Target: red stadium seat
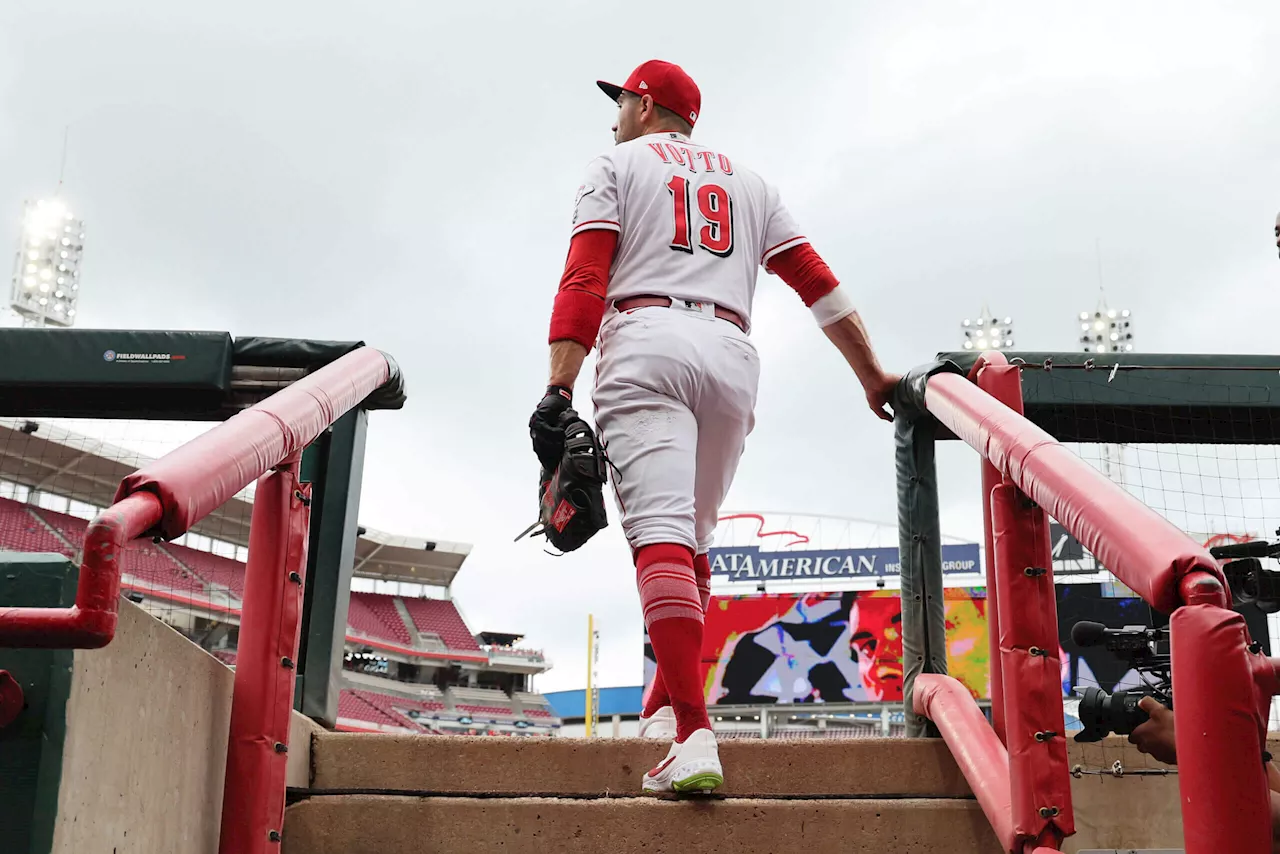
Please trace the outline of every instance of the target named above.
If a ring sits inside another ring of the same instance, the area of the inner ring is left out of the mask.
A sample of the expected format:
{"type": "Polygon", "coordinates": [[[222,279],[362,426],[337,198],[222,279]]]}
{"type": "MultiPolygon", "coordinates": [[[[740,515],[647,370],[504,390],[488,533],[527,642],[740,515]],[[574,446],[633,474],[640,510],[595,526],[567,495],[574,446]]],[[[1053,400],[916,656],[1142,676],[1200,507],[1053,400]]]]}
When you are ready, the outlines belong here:
{"type": "Polygon", "coordinates": [[[348,619],[349,627],[372,638],[395,642],[408,647],[412,643],[410,634],[394,604],[391,596],[379,594],[359,592],[351,592],[348,619]]]}
{"type": "Polygon", "coordinates": [[[198,576],[208,583],[220,585],[229,589],[236,598],[243,599],[245,572],[245,563],[211,553],[179,545],[168,544],[164,547],[179,561],[185,564],[198,576]]]}
{"type": "Polygon", "coordinates": [[[466,705],[457,705],[457,710],[461,711],[473,716],[478,715],[515,716],[514,709],[494,706],[466,705]]]}
{"type": "Polygon", "coordinates": [[[452,601],[435,599],[419,599],[403,598],[404,603],[416,627],[421,634],[437,634],[450,650],[476,652],[482,651],[452,601]]]}
{"type": "MultiPolygon", "coordinates": [[[[168,555],[149,541],[137,539],[126,546],[121,564],[123,571],[149,587],[157,587],[203,596],[206,592],[205,586],[197,579],[192,577],[168,555]]],[[[30,508],[75,547],[75,552],[79,553],[85,537],[89,522],[79,518],[40,508],[30,508]]],[[[65,547],[60,550],[66,552],[65,547]]]]}
{"type": "Polygon", "coordinates": [[[31,513],[35,508],[7,499],[0,499],[0,548],[21,552],[60,553],[72,558],[78,549],[78,542],[72,538],[70,547],[56,536],[31,513]]]}

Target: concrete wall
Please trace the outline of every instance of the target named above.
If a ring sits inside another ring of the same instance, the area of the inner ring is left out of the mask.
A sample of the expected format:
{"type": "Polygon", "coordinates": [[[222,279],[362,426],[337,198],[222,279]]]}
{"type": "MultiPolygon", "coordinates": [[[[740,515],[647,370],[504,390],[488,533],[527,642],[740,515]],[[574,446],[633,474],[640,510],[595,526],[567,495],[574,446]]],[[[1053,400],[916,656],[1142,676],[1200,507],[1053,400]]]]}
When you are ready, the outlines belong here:
{"type": "MultiPolygon", "coordinates": [[[[1071,783],[1077,832],[1063,847],[1066,854],[1092,848],[1182,849],[1184,842],[1177,773],[1162,775],[1135,775],[1113,776],[1083,775],[1071,783]]],[[[1148,770],[1172,772],[1177,770],[1139,753],[1125,738],[1114,736],[1096,744],[1084,745],[1069,741],[1069,761],[1089,772],[1109,768],[1119,759],[1125,771],[1148,770]]],[[[1268,737],[1268,751],[1280,757],[1280,734],[1273,732],[1268,737]]]]}
{"type": "MultiPolygon", "coordinates": [[[[1135,775],[1119,776],[1084,774],[1072,780],[1072,794],[1077,833],[1063,844],[1066,854],[1096,848],[1180,849],[1184,846],[1177,774],[1155,776],[1135,775]]],[[[1107,770],[1118,760],[1126,772],[1138,770],[1175,770],[1141,754],[1123,738],[1114,736],[1094,744],[1080,744],[1069,740],[1069,762],[1085,771],[1107,770]]]]}
{"type": "Polygon", "coordinates": [[[100,852],[217,854],[233,672],[131,602],[121,600],[118,636],[105,649],[76,651],[67,711],[67,733],[53,849],[56,854],[100,852]]]}
{"type": "MultiPolygon", "coordinates": [[[[217,854],[233,680],[233,671],[129,601],[121,600],[118,635],[106,649],[76,651],[67,710],[67,730],[53,854],[217,854]]],[[[290,741],[288,785],[308,786],[311,736],[318,726],[295,712],[290,741]]]]}

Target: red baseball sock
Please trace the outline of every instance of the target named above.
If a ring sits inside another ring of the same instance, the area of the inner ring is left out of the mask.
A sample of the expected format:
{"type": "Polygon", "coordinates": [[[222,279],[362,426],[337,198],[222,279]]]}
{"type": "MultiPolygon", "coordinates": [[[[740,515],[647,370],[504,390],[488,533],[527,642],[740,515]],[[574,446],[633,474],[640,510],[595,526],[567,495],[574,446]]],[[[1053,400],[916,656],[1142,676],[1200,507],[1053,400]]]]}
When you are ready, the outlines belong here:
{"type": "Polygon", "coordinates": [[[703,616],[694,575],[692,550],[678,544],[655,544],[641,548],[636,551],[637,582],[647,629],[661,676],[670,698],[677,724],[677,742],[682,742],[697,729],[710,728],[699,672],[702,638],[703,616]]]}
{"type": "Polygon", "coordinates": [[[694,556],[693,567],[702,609],[705,614],[709,605],[711,594],[711,571],[708,556],[705,552],[694,556]]]}
{"type": "Polygon", "coordinates": [[[649,719],[662,707],[671,705],[671,700],[665,684],[661,668],[658,668],[653,682],[643,703],[642,716],[649,719]]]}
{"type": "MultiPolygon", "coordinates": [[[[660,709],[671,704],[670,696],[665,684],[661,668],[658,668],[648,694],[643,703],[642,715],[647,718],[651,717],[660,709]]],[[[705,614],[708,607],[711,594],[710,586],[711,572],[707,553],[695,555],[693,562],[693,567],[702,610],[705,614]]]]}

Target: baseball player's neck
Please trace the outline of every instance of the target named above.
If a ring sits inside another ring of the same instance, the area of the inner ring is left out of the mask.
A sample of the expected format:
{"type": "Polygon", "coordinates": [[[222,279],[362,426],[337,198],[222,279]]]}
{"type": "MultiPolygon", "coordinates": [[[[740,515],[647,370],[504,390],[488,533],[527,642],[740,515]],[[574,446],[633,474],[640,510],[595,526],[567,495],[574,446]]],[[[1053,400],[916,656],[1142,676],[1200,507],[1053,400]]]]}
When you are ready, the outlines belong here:
{"type": "Polygon", "coordinates": [[[644,138],[648,136],[661,135],[670,135],[674,134],[683,139],[687,139],[691,136],[685,129],[669,125],[656,125],[648,127],[643,127],[637,135],[633,136],[625,136],[621,137],[617,140],[618,144],[644,138]]]}
{"type": "Polygon", "coordinates": [[[659,126],[645,131],[643,135],[666,134],[675,134],[688,139],[691,135],[682,129],[672,126],[659,126]]]}

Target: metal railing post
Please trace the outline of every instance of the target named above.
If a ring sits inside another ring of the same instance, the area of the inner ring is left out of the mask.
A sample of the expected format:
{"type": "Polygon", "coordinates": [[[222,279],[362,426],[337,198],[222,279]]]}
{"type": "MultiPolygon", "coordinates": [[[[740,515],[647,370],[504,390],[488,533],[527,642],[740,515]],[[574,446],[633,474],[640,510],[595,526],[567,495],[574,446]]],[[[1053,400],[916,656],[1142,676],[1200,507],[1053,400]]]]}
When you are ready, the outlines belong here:
{"type": "Polygon", "coordinates": [[[937,422],[924,408],[924,391],[929,376],[957,368],[949,363],[937,363],[908,373],[894,394],[896,477],[897,481],[902,619],[904,713],[907,737],[937,737],[937,730],[915,710],[913,696],[916,679],[924,673],[946,674],[948,669],[945,632],[945,608],[941,550],[941,535],[935,454],[937,422]]]}
{"type": "Polygon", "coordinates": [[[219,854],[262,854],[279,850],[284,817],[287,757],[300,627],[303,583],[307,557],[310,487],[297,479],[299,454],[295,454],[258,482],[254,500],[234,685],[223,802],[219,854]]]}
{"type": "Polygon", "coordinates": [[[1263,757],[1267,697],[1260,697],[1247,647],[1247,629],[1242,615],[1210,603],[1180,606],[1170,617],[1176,745],[1186,854],[1265,854],[1272,850],[1271,809],[1263,757]]]}

